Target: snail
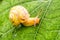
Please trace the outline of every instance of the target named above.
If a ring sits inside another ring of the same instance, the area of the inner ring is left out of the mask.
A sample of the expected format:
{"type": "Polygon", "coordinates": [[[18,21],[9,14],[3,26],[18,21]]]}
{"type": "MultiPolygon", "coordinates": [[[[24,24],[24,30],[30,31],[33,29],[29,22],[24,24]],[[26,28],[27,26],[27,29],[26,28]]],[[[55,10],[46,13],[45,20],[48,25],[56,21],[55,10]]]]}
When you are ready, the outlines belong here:
{"type": "Polygon", "coordinates": [[[37,17],[35,17],[31,18],[29,13],[28,13],[27,9],[20,5],[19,5],[12,7],[9,14],[9,18],[10,20],[13,24],[14,25],[18,25],[22,23],[24,26],[30,26],[38,24],[40,19],[37,17]]]}

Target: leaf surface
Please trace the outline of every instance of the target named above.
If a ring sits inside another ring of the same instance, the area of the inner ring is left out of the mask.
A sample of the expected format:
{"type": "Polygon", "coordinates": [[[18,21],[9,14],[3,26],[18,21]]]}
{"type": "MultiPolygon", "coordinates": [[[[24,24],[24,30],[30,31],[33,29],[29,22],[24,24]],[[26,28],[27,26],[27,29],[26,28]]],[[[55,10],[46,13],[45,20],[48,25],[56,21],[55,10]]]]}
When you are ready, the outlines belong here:
{"type": "Polygon", "coordinates": [[[60,4],[59,0],[1,0],[0,3],[0,40],[60,40],[60,4]],[[10,9],[14,6],[16,6],[17,5],[21,5],[25,7],[28,11],[31,16],[31,17],[35,17],[38,13],[39,14],[40,22],[37,26],[36,24],[36,27],[32,26],[28,27],[22,26],[18,25],[20,26],[16,26],[19,28],[15,28],[12,24],[9,19],[9,13],[10,9]],[[41,12],[41,10],[42,10],[42,11],[41,12]]]}

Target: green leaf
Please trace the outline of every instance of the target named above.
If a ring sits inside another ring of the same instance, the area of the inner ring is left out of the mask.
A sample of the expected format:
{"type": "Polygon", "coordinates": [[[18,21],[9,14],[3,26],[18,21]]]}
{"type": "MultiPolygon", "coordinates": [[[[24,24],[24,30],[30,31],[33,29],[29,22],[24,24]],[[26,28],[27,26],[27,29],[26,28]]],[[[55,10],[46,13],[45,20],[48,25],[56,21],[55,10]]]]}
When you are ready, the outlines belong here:
{"type": "Polygon", "coordinates": [[[60,0],[1,0],[0,3],[0,40],[60,40],[60,0]],[[31,16],[31,17],[35,17],[39,12],[40,23],[38,25],[37,24],[35,28],[34,26],[26,27],[21,25],[17,26],[19,28],[15,28],[12,24],[9,19],[9,15],[10,7],[11,9],[14,5],[15,7],[17,5],[21,5],[25,7],[28,11],[31,16]],[[42,11],[41,12],[41,10],[42,10],[42,11]]]}

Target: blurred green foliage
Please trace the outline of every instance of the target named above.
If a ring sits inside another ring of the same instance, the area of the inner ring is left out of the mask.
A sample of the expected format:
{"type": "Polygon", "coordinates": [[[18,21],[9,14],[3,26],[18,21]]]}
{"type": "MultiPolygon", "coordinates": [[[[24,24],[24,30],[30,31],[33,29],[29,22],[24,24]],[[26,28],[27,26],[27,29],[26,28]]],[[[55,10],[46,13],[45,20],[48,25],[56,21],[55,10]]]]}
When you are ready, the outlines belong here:
{"type": "Polygon", "coordinates": [[[0,6],[0,40],[60,40],[60,0],[43,0],[45,1],[39,0],[1,0],[0,3],[1,1],[0,6]],[[26,27],[21,25],[17,26],[19,28],[15,28],[15,26],[13,26],[9,19],[9,15],[10,7],[11,9],[14,5],[15,7],[17,5],[21,5],[25,7],[29,12],[29,13],[31,16],[32,17],[36,16],[38,13],[42,15],[39,16],[40,20],[40,22],[37,26],[36,24],[36,27],[32,26],[30,27],[26,27]],[[39,11],[42,10],[41,12],[39,11]]]}

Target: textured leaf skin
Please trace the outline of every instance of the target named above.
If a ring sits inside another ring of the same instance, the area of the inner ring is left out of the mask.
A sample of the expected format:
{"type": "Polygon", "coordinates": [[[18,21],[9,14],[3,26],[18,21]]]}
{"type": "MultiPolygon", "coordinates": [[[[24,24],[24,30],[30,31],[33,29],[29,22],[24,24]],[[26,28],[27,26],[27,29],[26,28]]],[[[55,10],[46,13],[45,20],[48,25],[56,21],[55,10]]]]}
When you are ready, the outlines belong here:
{"type": "Polygon", "coordinates": [[[53,0],[49,1],[51,0],[45,0],[49,2],[42,2],[38,0],[3,0],[1,1],[0,2],[0,40],[60,40],[60,0],[53,0]],[[9,12],[11,7],[15,6],[16,5],[21,5],[25,7],[29,12],[31,16],[32,17],[36,16],[38,13],[41,14],[39,17],[41,20],[39,24],[37,25],[35,26],[37,27],[32,26],[30,27],[26,27],[22,25],[20,26],[21,25],[17,26],[19,28],[15,28],[12,24],[9,19],[9,12]],[[39,11],[42,10],[41,12],[39,11]]]}

